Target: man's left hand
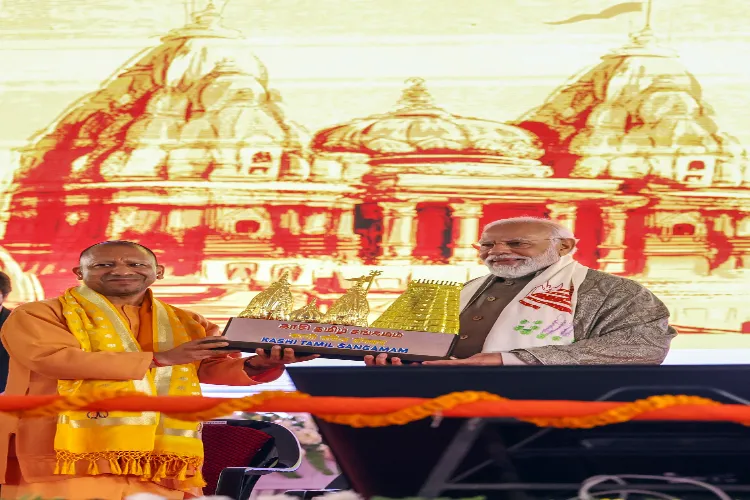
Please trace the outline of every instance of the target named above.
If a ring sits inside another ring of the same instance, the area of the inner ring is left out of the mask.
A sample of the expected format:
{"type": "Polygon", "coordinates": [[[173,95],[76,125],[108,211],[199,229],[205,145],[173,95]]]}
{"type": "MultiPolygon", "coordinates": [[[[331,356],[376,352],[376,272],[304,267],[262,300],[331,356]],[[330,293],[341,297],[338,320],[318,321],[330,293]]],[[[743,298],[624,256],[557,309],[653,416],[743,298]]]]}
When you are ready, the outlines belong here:
{"type": "Polygon", "coordinates": [[[498,366],[503,365],[502,353],[480,353],[464,359],[454,359],[430,361],[425,361],[421,364],[430,366],[435,365],[439,365],[443,366],[447,365],[460,366],[498,366]]]}
{"type": "Polygon", "coordinates": [[[256,349],[256,355],[245,359],[245,370],[250,376],[260,373],[276,366],[296,363],[311,360],[319,357],[319,355],[315,355],[300,357],[296,356],[292,348],[287,348],[283,349],[279,346],[273,346],[270,355],[266,353],[264,349],[256,349]]]}

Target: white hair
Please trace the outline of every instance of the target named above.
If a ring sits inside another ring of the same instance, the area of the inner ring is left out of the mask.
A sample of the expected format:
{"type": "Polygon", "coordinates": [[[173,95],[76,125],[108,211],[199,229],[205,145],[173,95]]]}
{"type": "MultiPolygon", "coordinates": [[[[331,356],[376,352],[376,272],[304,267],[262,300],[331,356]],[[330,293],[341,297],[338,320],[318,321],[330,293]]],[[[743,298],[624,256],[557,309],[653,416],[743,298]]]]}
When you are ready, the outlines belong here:
{"type": "Polygon", "coordinates": [[[482,232],[484,233],[490,228],[502,225],[517,223],[531,223],[543,225],[549,229],[552,237],[558,239],[576,239],[572,231],[564,225],[549,219],[527,216],[516,217],[498,220],[490,223],[485,226],[482,232]]]}

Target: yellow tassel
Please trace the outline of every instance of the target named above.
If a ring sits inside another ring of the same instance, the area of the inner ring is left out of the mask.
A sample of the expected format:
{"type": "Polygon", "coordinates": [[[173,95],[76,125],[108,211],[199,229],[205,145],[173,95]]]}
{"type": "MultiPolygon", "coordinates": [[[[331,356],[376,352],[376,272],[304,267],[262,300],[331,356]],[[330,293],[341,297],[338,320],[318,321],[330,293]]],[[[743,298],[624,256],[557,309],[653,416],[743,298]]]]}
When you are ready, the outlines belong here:
{"type": "Polygon", "coordinates": [[[177,473],[177,479],[180,481],[185,481],[187,477],[188,466],[186,462],[182,462],[182,466],[179,469],[177,473]]]}
{"type": "Polygon", "coordinates": [[[110,459],[109,462],[110,469],[112,474],[117,475],[122,475],[123,472],[118,460],[116,459],[110,459]]]}
{"type": "Polygon", "coordinates": [[[194,476],[190,477],[185,480],[185,485],[189,487],[193,487],[202,488],[206,486],[207,484],[204,479],[199,469],[197,469],[194,476]]]}
{"type": "Polygon", "coordinates": [[[169,453],[159,454],[144,452],[133,452],[112,451],[106,452],[72,454],[65,452],[59,452],[55,463],[54,474],[59,475],[73,475],[84,472],[77,467],[79,462],[87,463],[86,476],[97,476],[103,473],[99,466],[99,460],[106,461],[109,467],[107,473],[118,475],[136,476],[145,481],[158,481],[168,478],[198,486],[205,485],[200,470],[203,460],[201,456],[191,456],[177,455],[169,453]]]}
{"type": "Polygon", "coordinates": [[[125,462],[125,467],[123,473],[125,475],[141,475],[142,471],[138,459],[130,459],[125,462]]]}
{"type": "Polygon", "coordinates": [[[91,460],[89,463],[88,469],[87,470],[87,474],[92,476],[99,475],[100,473],[97,462],[96,460],[91,460]]]}
{"type": "Polygon", "coordinates": [[[167,477],[167,464],[166,462],[162,462],[158,469],[156,471],[151,477],[153,482],[156,482],[167,477]]]}

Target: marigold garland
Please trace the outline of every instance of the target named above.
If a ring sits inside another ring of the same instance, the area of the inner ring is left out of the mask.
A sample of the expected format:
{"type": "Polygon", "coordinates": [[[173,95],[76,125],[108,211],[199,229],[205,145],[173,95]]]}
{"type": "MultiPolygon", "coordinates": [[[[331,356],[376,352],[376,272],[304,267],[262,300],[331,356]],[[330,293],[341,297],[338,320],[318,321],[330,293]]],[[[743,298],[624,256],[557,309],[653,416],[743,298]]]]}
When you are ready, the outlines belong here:
{"type": "Polygon", "coordinates": [[[307,394],[296,392],[272,391],[267,391],[241,398],[225,399],[220,403],[212,408],[201,412],[173,413],[172,412],[166,413],[169,417],[182,420],[191,421],[207,421],[228,416],[238,411],[252,411],[252,407],[256,407],[265,402],[273,399],[292,398],[296,399],[311,397],[307,394]]]}
{"type": "Polygon", "coordinates": [[[536,425],[540,427],[571,428],[591,428],[619,423],[623,423],[633,419],[637,415],[664,408],[680,406],[718,406],[722,404],[704,397],[681,395],[657,395],[635,401],[631,403],[623,403],[622,406],[605,411],[599,414],[582,417],[536,418],[522,420],[536,425]]]}
{"type": "Polygon", "coordinates": [[[75,411],[98,402],[123,396],[128,396],[136,394],[132,392],[116,391],[111,391],[101,392],[97,391],[87,394],[67,396],[59,398],[52,402],[32,409],[15,412],[6,412],[15,415],[27,417],[42,417],[55,416],[62,412],[75,411]]]}
{"type": "MultiPolygon", "coordinates": [[[[464,391],[447,394],[397,411],[373,415],[353,413],[349,414],[316,414],[320,418],[328,422],[359,428],[366,427],[381,427],[395,425],[403,425],[434,416],[463,405],[478,402],[507,402],[512,400],[490,393],[477,391],[464,391]]],[[[524,418],[518,419],[542,427],[569,428],[591,428],[630,421],[638,415],[665,408],[680,406],[719,406],[723,404],[707,398],[683,395],[658,395],[630,402],[596,414],[577,417],[535,418],[524,418]]],[[[211,408],[202,411],[186,412],[165,412],[169,417],[190,421],[205,421],[225,417],[237,411],[251,412],[261,404],[276,399],[292,399],[309,398],[309,395],[297,392],[268,391],[241,398],[223,399],[211,408]]],[[[85,395],[63,396],[53,401],[28,410],[3,412],[18,416],[31,417],[53,416],[63,411],[75,411],[99,402],[127,396],[145,396],[139,393],[102,390],[85,395]]]]}
{"type": "MultiPolygon", "coordinates": [[[[316,415],[320,418],[328,422],[359,428],[364,427],[381,427],[393,425],[402,425],[429,417],[464,404],[482,401],[510,401],[509,399],[485,392],[464,391],[441,396],[425,403],[386,414],[378,415],[351,414],[345,415],[316,415]]],[[[661,395],[639,400],[593,415],[581,417],[541,418],[523,418],[519,420],[543,427],[568,428],[591,428],[625,422],[631,420],[637,415],[668,407],[693,405],[698,406],[712,406],[722,404],[703,397],[680,395],[661,395]]]]}
{"type": "Polygon", "coordinates": [[[462,392],[455,392],[432,399],[424,403],[389,413],[378,415],[350,414],[332,415],[315,415],[327,422],[350,426],[355,428],[370,427],[381,427],[395,425],[403,425],[437,415],[446,410],[465,404],[483,401],[509,401],[508,399],[486,392],[464,391],[462,392]]]}
{"type": "MultiPolygon", "coordinates": [[[[306,398],[311,396],[303,393],[279,391],[267,391],[241,398],[217,399],[219,403],[215,406],[205,411],[183,412],[166,412],[165,414],[173,418],[188,421],[206,421],[224,417],[238,411],[251,411],[247,408],[257,407],[268,400],[290,398],[306,398]]],[[[29,410],[13,411],[6,411],[5,413],[21,417],[45,417],[54,416],[64,411],[77,411],[99,402],[130,396],[148,396],[143,393],[127,391],[96,390],[86,395],[62,396],[51,403],[42,405],[29,410]]]]}

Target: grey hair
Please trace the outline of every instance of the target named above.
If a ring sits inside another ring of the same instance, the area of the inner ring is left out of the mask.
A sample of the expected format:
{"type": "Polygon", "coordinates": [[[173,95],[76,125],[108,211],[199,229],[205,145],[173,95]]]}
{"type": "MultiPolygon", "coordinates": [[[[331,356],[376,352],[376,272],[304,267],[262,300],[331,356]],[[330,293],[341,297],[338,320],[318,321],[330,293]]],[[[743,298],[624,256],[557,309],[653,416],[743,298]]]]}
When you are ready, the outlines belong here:
{"type": "Polygon", "coordinates": [[[492,227],[508,224],[517,223],[533,223],[543,225],[549,229],[553,238],[558,239],[576,239],[572,231],[564,225],[549,219],[527,216],[522,217],[516,217],[494,221],[486,225],[483,230],[483,233],[492,227]]]}

